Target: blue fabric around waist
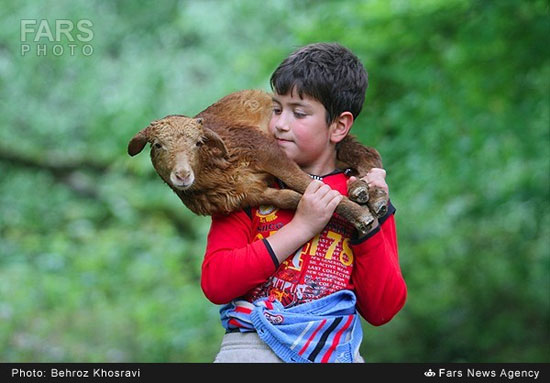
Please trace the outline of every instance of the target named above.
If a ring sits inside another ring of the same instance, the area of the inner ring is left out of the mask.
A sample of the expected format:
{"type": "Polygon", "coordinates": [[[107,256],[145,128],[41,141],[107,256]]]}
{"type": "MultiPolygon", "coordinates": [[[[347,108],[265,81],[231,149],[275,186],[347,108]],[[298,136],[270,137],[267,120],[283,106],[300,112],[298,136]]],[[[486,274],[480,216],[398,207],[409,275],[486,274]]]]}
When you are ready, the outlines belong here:
{"type": "Polygon", "coordinates": [[[358,350],[362,340],[362,332],[360,318],[356,310],[356,296],[351,290],[342,290],[314,301],[286,308],[277,300],[266,298],[262,298],[252,303],[241,300],[236,300],[224,306],[220,310],[222,324],[226,330],[233,331],[237,329],[242,332],[256,331],[261,339],[285,362],[303,363],[346,362],[351,363],[358,350]]]}

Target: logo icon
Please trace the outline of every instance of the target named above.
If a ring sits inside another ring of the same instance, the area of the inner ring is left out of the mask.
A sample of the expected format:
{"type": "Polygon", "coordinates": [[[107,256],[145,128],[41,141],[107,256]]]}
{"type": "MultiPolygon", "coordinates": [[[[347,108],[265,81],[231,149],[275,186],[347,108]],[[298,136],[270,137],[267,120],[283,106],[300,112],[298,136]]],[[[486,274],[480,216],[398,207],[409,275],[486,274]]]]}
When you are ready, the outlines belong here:
{"type": "Polygon", "coordinates": [[[52,56],[60,56],[68,53],[71,57],[79,53],[85,56],[89,56],[93,54],[94,47],[89,43],[94,39],[93,22],[87,19],[82,19],[75,22],[69,19],[57,19],[53,21],[45,19],[20,19],[20,26],[21,56],[25,56],[29,53],[34,53],[38,56],[47,56],[49,52],[52,56]]]}
{"type": "Polygon", "coordinates": [[[424,375],[427,377],[433,377],[437,374],[430,368],[428,371],[424,372],[424,375]]]}
{"type": "Polygon", "coordinates": [[[270,312],[264,311],[264,315],[267,320],[273,324],[276,325],[282,324],[284,320],[284,318],[282,315],[278,314],[277,315],[269,313],[270,312]]]}

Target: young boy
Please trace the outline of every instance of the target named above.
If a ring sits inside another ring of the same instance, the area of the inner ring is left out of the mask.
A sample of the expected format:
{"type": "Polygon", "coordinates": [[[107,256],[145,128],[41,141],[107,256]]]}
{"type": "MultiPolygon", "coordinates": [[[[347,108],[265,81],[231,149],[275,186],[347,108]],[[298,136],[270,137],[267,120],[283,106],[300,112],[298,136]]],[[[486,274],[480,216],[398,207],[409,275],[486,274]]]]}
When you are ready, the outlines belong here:
{"type": "MultiPolygon", "coordinates": [[[[222,323],[227,330],[215,362],[363,362],[359,352],[362,335],[358,312],[372,325],[381,325],[389,321],[403,306],[406,298],[406,286],[399,267],[394,213],[395,209],[390,204],[387,215],[378,220],[372,231],[362,238],[358,238],[354,227],[333,212],[353,179],[346,176],[343,170],[336,168],[336,146],[347,134],[361,110],[367,86],[367,73],[357,57],[339,44],[318,43],[306,46],[293,53],[280,64],[271,77],[273,95],[273,113],[269,128],[283,152],[314,179],[304,193],[296,211],[280,210],[270,206],[262,206],[224,216],[213,216],[202,268],[201,286],[207,298],[215,304],[225,304],[220,311],[222,323]]],[[[372,169],[364,178],[369,185],[387,189],[384,169],[372,169]]]]}

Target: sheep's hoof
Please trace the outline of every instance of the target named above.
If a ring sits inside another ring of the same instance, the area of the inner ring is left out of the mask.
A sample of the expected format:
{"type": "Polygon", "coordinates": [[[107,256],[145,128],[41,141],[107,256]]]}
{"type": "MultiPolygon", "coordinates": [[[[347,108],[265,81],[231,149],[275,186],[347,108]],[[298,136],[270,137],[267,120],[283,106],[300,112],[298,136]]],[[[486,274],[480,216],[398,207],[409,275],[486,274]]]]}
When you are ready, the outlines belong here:
{"type": "Polygon", "coordinates": [[[359,235],[359,237],[363,237],[364,236],[372,230],[375,219],[374,218],[371,214],[372,213],[368,212],[362,216],[360,221],[355,225],[359,235]]]}
{"type": "Polygon", "coordinates": [[[369,202],[369,207],[374,214],[379,218],[384,216],[388,210],[388,196],[386,192],[381,189],[375,188],[370,191],[371,195],[371,198],[369,202]]]}
{"type": "Polygon", "coordinates": [[[373,208],[375,213],[378,218],[385,216],[388,210],[386,201],[383,201],[383,200],[376,203],[375,203],[373,208]]]}
{"type": "Polygon", "coordinates": [[[366,204],[369,199],[369,189],[367,184],[364,180],[358,179],[351,184],[348,189],[349,199],[359,204],[366,204]]]}

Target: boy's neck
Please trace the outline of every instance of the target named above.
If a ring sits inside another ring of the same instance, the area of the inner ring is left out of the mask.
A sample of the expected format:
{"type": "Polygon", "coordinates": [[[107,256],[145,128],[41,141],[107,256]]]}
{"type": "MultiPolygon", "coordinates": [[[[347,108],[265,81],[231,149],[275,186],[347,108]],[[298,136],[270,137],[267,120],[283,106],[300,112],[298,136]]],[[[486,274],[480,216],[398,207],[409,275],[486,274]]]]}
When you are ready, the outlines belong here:
{"type": "Polygon", "coordinates": [[[300,166],[303,171],[311,175],[321,176],[332,173],[336,168],[336,152],[334,155],[328,156],[325,158],[320,158],[313,163],[306,166],[300,166]]]}

